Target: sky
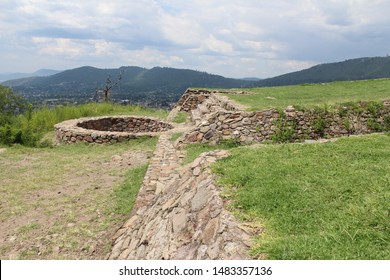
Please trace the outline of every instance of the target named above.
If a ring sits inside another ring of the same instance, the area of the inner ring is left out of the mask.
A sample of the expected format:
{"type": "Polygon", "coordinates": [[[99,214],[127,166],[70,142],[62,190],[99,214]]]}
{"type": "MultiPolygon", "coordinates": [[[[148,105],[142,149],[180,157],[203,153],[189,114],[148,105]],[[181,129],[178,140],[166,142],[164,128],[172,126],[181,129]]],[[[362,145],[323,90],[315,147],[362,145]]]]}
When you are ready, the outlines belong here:
{"type": "Polygon", "coordinates": [[[87,65],[102,68],[116,68],[122,66],[136,66],[151,68],[157,66],[196,70],[235,78],[250,77],[266,78],[304,69],[320,63],[336,62],[359,57],[387,56],[390,52],[390,0],[202,0],[65,0],[0,0],[0,73],[33,72],[41,68],[61,70],[70,69],[87,65]]]}

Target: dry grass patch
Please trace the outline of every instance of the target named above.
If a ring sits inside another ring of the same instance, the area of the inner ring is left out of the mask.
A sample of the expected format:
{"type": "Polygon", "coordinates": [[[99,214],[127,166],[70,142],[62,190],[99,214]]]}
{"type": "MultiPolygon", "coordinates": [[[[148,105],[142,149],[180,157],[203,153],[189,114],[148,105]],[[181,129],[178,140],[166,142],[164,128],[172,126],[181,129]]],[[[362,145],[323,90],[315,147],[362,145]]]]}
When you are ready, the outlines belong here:
{"type": "Polygon", "coordinates": [[[0,210],[2,214],[0,218],[0,259],[103,259],[110,250],[111,246],[110,238],[126,219],[128,213],[121,210],[122,204],[130,208],[146,170],[147,163],[156,143],[155,139],[144,139],[116,145],[83,145],[60,146],[53,148],[29,148],[17,146],[8,148],[0,154],[0,187],[1,199],[0,210]],[[128,193],[129,184],[124,182],[132,181],[134,173],[137,178],[136,186],[132,185],[132,190],[128,193]],[[133,197],[119,197],[126,193],[133,197]],[[127,198],[129,203],[123,203],[127,198]]]}

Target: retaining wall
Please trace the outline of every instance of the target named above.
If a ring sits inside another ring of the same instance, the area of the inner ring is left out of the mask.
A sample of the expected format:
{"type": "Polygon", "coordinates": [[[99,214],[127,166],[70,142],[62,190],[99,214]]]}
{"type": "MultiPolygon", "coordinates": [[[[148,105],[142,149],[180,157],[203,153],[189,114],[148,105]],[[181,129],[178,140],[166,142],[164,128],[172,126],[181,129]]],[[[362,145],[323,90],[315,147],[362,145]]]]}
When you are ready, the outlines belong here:
{"type": "MultiPolygon", "coordinates": [[[[322,109],[300,110],[290,107],[283,110],[272,109],[254,112],[248,112],[237,109],[237,104],[233,103],[227,98],[216,93],[210,92],[210,96],[203,103],[197,104],[196,109],[192,109],[191,113],[192,119],[196,127],[184,135],[183,143],[204,142],[216,143],[222,140],[232,140],[241,144],[248,144],[254,142],[272,141],[277,142],[300,142],[308,139],[331,138],[352,135],[372,133],[389,129],[390,125],[390,106],[388,100],[383,102],[383,106],[378,103],[362,102],[355,108],[341,107],[330,112],[322,109]]],[[[191,93],[188,89],[187,94],[191,93]]]]}

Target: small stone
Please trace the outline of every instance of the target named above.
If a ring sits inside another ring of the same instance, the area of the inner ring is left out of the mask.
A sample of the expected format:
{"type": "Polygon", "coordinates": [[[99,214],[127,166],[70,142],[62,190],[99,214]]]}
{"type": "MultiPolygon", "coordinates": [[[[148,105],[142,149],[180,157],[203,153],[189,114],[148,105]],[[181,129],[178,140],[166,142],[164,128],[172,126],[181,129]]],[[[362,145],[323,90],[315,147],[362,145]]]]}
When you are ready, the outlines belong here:
{"type": "Polygon", "coordinates": [[[127,229],[126,228],[122,228],[118,230],[112,238],[112,240],[116,240],[124,234],[122,233],[125,233],[127,229]]]}
{"type": "Polygon", "coordinates": [[[192,169],[200,165],[200,163],[203,159],[203,157],[199,156],[201,157],[196,158],[192,163],[191,166],[192,169]]]}
{"type": "Polygon", "coordinates": [[[296,109],[292,106],[286,106],[288,107],[284,110],[287,112],[294,112],[295,110],[296,109]]]}
{"type": "Polygon", "coordinates": [[[177,201],[176,197],[173,197],[167,201],[162,207],[162,211],[166,211],[168,209],[172,208],[177,205],[179,201],[177,201]]]}
{"type": "Polygon", "coordinates": [[[195,176],[199,176],[201,173],[201,168],[200,167],[196,167],[195,169],[194,167],[193,174],[195,176]]]}
{"type": "Polygon", "coordinates": [[[157,182],[155,191],[155,195],[158,195],[162,193],[164,188],[164,184],[163,184],[159,182],[157,182]]]}
{"type": "Polygon", "coordinates": [[[204,126],[199,129],[199,130],[201,133],[205,133],[210,130],[209,126],[204,126]]]}
{"type": "Polygon", "coordinates": [[[117,257],[121,254],[122,250],[122,248],[123,240],[122,240],[118,242],[114,245],[114,246],[111,253],[110,259],[117,259],[117,257]]]}
{"type": "Polygon", "coordinates": [[[134,250],[138,245],[139,241],[138,243],[138,239],[133,237],[133,240],[132,238],[130,244],[128,248],[130,251],[134,251],[134,250]]]}
{"type": "Polygon", "coordinates": [[[197,142],[201,142],[201,141],[203,138],[204,134],[203,133],[199,133],[197,136],[197,142]]]}
{"type": "Polygon", "coordinates": [[[210,246],[207,252],[208,256],[209,254],[210,259],[214,260],[217,259],[221,251],[221,244],[219,240],[218,241],[210,246]]]}
{"type": "Polygon", "coordinates": [[[197,140],[197,134],[199,134],[195,131],[191,133],[186,136],[186,139],[190,142],[196,142],[197,140]]]}
{"type": "Polygon", "coordinates": [[[174,234],[176,234],[181,231],[186,227],[187,217],[186,213],[184,209],[182,209],[172,216],[172,229],[174,234]]]}
{"type": "Polygon", "coordinates": [[[197,255],[197,260],[201,260],[205,259],[205,257],[208,247],[207,245],[202,245],[198,248],[197,255]]]}
{"type": "Polygon", "coordinates": [[[200,190],[199,188],[192,200],[191,205],[191,210],[194,211],[198,211],[202,209],[206,204],[208,200],[211,196],[212,194],[209,190],[205,188],[201,188],[200,190]]]}
{"type": "Polygon", "coordinates": [[[220,115],[218,118],[219,121],[224,121],[226,118],[226,116],[224,115],[220,115]]]}
{"type": "Polygon", "coordinates": [[[126,228],[131,227],[139,220],[139,216],[135,215],[127,221],[124,225],[123,227],[126,228]]]}
{"type": "Polygon", "coordinates": [[[214,131],[213,130],[209,130],[208,132],[204,134],[204,138],[208,140],[214,135],[214,131]]]}
{"type": "Polygon", "coordinates": [[[14,242],[15,241],[17,237],[16,236],[12,236],[9,238],[9,242],[14,242]]]}
{"type": "Polygon", "coordinates": [[[210,244],[214,239],[217,233],[219,222],[220,221],[216,218],[210,220],[204,229],[202,236],[202,243],[205,244],[210,244]]]}

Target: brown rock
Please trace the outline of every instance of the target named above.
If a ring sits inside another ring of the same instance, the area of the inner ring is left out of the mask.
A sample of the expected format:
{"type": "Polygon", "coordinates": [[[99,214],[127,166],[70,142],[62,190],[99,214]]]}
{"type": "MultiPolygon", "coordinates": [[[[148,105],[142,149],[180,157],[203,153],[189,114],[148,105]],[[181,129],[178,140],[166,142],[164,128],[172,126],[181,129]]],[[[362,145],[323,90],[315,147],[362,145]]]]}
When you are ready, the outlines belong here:
{"type": "Polygon", "coordinates": [[[186,136],[186,137],[189,142],[196,142],[197,138],[197,134],[199,134],[195,131],[186,136]]]}
{"type": "Polygon", "coordinates": [[[202,243],[205,244],[211,244],[213,240],[214,240],[217,233],[218,228],[219,224],[219,220],[216,218],[210,220],[204,229],[202,236],[202,243]]]}
{"type": "Polygon", "coordinates": [[[197,136],[197,141],[200,142],[203,138],[204,134],[203,133],[199,133],[197,136]]]}

